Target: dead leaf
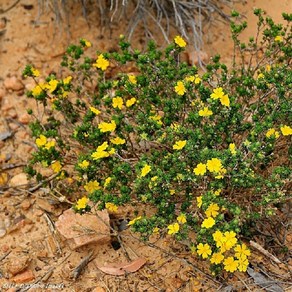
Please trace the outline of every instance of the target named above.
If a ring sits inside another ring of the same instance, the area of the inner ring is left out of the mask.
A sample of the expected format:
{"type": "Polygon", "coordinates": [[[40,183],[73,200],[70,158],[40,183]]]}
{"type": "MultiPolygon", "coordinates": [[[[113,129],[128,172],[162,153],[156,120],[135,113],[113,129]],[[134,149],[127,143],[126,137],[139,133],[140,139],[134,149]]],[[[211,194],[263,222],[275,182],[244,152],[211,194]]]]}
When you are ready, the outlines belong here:
{"type": "Polygon", "coordinates": [[[58,231],[67,239],[71,249],[75,249],[81,246],[94,242],[102,243],[106,243],[110,241],[109,215],[107,210],[100,211],[96,211],[97,215],[89,214],[85,214],[81,215],[77,213],[75,213],[72,209],[68,209],[60,216],[55,224],[58,231]]]}
{"type": "Polygon", "coordinates": [[[107,274],[121,276],[119,275],[124,275],[127,273],[131,273],[135,272],[141,268],[146,262],[146,260],[142,258],[139,258],[129,263],[125,263],[108,265],[103,267],[98,267],[100,270],[107,274]]]}
{"type": "Polygon", "coordinates": [[[265,290],[271,292],[282,292],[284,291],[282,287],[277,284],[276,285],[276,281],[274,281],[265,276],[262,273],[256,272],[251,268],[249,266],[247,270],[248,275],[252,277],[257,285],[261,287],[265,290]]]}

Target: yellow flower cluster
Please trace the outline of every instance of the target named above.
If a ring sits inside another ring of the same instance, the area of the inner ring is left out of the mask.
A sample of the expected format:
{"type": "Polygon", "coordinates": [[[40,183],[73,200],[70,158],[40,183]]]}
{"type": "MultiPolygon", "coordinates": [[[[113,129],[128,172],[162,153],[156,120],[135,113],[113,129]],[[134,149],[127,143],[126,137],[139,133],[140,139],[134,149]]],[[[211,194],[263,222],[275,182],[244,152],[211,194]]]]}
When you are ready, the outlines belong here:
{"type": "Polygon", "coordinates": [[[110,212],[116,213],[118,210],[118,206],[117,206],[114,204],[110,202],[107,202],[105,205],[106,209],[110,212]]]}
{"type": "Polygon", "coordinates": [[[47,140],[46,136],[45,136],[41,134],[39,137],[40,138],[37,138],[35,142],[36,142],[36,144],[39,148],[43,148],[42,147],[48,150],[53,147],[55,147],[55,140],[47,140]]]}
{"type": "Polygon", "coordinates": [[[144,166],[141,171],[140,177],[145,177],[151,170],[151,166],[147,164],[145,165],[144,166]]]}
{"type": "Polygon", "coordinates": [[[245,244],[236,244],[237,242],[236,233],[232,231],[227,231],[223,233],[218,230],[213,233],[213,238],[216,244],[216,247],[220,249],[212,254],[211,246],[207,243],[204,244],[200,242],[197,246],[197,253],[204,259],[210,258],[210,262],[217,265],[223,263],[224,269],[229,272],[234,272],[237,270],[244,273],[247,269],[249,262],[247,257],[251,255],[250,251],[245,244]],[[232,247],[234,251],[234,256],[229,252],[226,257],[224,254],[227,251],[231,250],[232,247]]]}
{"type": "Polygon", "coordinates": [[[217,158],[213,158],[209,160],[208,160],[206,164],[202,163],[200,163],[195,167],[193,171],[195,174],[196,175],[203,175],[209,170],[210,172],[215,174],[215,178],[219,179],[222,178],[227,171],[222,165],[221,160],[217,158]]]}
{"type": "Polygon", "coordinates": [[[215,100],[219,99],[222,105],[224,105],[228,107],[230,106],[230,101],[228,95],[224,93],[223,89],[221,88],[223,87],[221,87],[213,89],[213,93],[211,94],[211,98],[215,100]]]}
{"type": "Polygon", "coordinates": [[[108,157],[116,152],[114,148],[110,148],[108,151],[107,148],[109,147],[108,142],[104,142],[104,143],[97,147],[96,151],[91,154],[91,158],[92,156],[93,160],[97,160],[103,158],[108,157]]]}
{"type": "Polygon", "coordinates": [[[187,221],[186,215],[182,213],[177,217],[177,222],[176,222],[172,224],[168,225],[168,233],[169,235],[173,235],[179,232],[180,228],[180,223],[181,225],[186,223],[187,221]]]}

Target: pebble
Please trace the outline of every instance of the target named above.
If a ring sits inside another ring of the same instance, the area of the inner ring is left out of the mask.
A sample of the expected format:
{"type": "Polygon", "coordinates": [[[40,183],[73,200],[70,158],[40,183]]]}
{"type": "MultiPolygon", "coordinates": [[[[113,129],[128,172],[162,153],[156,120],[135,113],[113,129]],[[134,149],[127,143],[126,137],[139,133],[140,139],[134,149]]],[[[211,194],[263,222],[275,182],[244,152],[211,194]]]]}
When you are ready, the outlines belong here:
{"type": "Polygon", "coordinates": [[[16,256],[12,258],[11,258],[6,267],[7,271],[13,275],[14,276],[21,272],[27,268],[30,262],[30,258],[27,256],[16,256]]]}
{"type": "Polygon", "coordinates": [[[31,204],[29,200],[27,199],[25,199],[21,204],[21,208],[24,210],[28,210],[30,208],[31,204]]]}
{"type": "Polygon", "coordinates": [[[24,87],[23,83],[18,78],[14,76],[10,77],[7,77],[4,81],[4,85],[7,90],[9,90],[9,89],[14,91],[18,91],[23,89],[24,87]]]}
{"type": "Polygon", "coordinates": [[[25,125],[29,123],[31,119],[30,115],[26,113],[21,115],[20,115],[18,119],[20,123],[25,124],[25,125]]]}
{"type": "Polygon", "coordinates": [[[16,175],[10,180],[10,186],[13,187],[23,185],[27,185],[28,183],[28,179],[26,174],[24,173],[20,173],[16,175]]]}
{"type": "Polygon", "coordinates": [[[22,273],[12,278],[12,281],[16,283],[24,283],[32,281],[36,278],[35,277],[34,273],[30,270],[27,270],[22,273]]]}

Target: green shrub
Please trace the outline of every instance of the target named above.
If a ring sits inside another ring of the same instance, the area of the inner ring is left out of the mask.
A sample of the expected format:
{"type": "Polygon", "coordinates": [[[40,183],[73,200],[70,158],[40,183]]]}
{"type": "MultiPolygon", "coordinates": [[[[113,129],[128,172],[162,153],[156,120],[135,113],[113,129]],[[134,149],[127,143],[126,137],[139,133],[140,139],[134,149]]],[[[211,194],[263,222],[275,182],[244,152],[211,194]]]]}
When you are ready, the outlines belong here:
{"type": "Polygon", "coordinates": [[[137,205],[137,216],[128,224],[146,240],[152,233],[168,234],[179,240],[188,238],[190,232],[195,232],[197,238],[190,246],[192,251],[210,262],[213,271],[246,271],[250,252],[241,239],[248,223],[276,214],[276,205],[289,197],[287,185],[292,172],[288,162],[291,158],[291,86],[292,82],[291,63],[291,15],[283,14],[288,24],[284,26],[276,24],[268,17],[264,17],[264,12],[258,9],[254,13],[259,17],[258,30],[262,32],[262,40],[251,38],[248,44],[241,43],[238,37],[247,23],[237,23],[237,12],[233,13],[234,20],[231,25],[236,54],[231,68],[220,62],[220,56],[215,56],[204,74],[199,75],[197,68],[180,61],[180,55],[186,44],[180,36],[175,37],[174,42],[163,50],[158,49],[154,42],[150,42],[145,53],[131,48],[130,44],[121,35],[119,52],[97,52],[97,60],[86,57],[86,49],[92,44],[86,40],[81,40],[79,45],[70,45],[61,64],[70,72],[63,80],[54,75],[47,76],[45,82],[39,83],[39,72],[30,65],[25,68],[23,75],[33,77],[38,85],[27,94],[45,108],[42,120],[29,110],[36,119],[31,125],[32,134],[36,139],[38,150],[34,153],[26,171],[40,181],[44,179],[40,168],[50,168],[58,174],[57,179],[70,186],[67,190],[78,189],[81,197],[73,208],[79,213],[90,211],[89,200],[97,204],[99,208],[115,212],[119,206],[130,204],[137,205]]]}

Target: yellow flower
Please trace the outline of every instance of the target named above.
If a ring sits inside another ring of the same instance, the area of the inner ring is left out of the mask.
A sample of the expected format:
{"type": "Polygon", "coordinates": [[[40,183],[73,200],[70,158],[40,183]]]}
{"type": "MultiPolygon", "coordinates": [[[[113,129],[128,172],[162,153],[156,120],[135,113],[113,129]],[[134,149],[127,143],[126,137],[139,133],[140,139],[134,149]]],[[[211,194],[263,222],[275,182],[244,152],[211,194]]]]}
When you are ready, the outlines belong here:
{"type": "Polygon", "coordinates": [[[115,137],[117,138],[110,139],[111,143],[116,144],[114,145],[118,145],[125,144],[126,140],[119,137],[115,137]]]}
{"type": "Polygon", "coordinates": [[[177,217],[177,221],[181,224],[183,224],[187,222],[186,217],[186,215],[185,214],[181,214],[177,217]]]}
{"type": "Polygon", "coordinates": [[[195,79],[194,83],[197,84],[198,84],[202,81],[198,74],[195,75],[195,79]]]}
{"type": "Polygon", "coordinates": [[[43,91],[43,85],[40,85],[40,84],[36,86],[32,89],[32,95],[35,97],[39,96],[43,91]]]}
{"type": "Polygon", "coordinates": [[[212,159],[207,161],[207,169],[211,172],[219,172],[222,167],[221,160],[217,158],[212,158],[212,159]]]}
{"type": "Polygon", "coordinates": [[[247,258],[245,257],[250,256],[251,252],[250,251],[244,243],[241,245],[236,245],[234,249],[235,253],[235,256],[239,259],[243,257],[243,258],[247,258]]]}
{"type": "Polygon", "coordinates": [[[162,120],[161,122],[162,117],[159,115],[156,115],[148,117],[152,120],[157,122],[157,124],[162,125],[162,120]]]}
{"type": "Polygon", "coordinates": [[[84,160],[78,164],[79,167],[83,169],[85,169],[89,166],[89,162],[86,160],[84,160]]]}
{"type": "Polygon", "coordinates": [[[40,147],[44,146],[47,142],[47,138],[43,135],[42,134],[38,137],[40,138],[35,139],[37,140],[35,141],[37,146],[40,147]]]}
{"type": "Polygon", "coordinates": [[[96,108],[91,106],[90,109],[95,115],[98,115],[102,112],[100,110],[96,109],[96,108]]]}
{"type": "Polygon", "coordinates": [[[177,223],[173,223],[175,224],[168,225],[168,234],[170,235],[178,233],[178,232],[180,228],[179,224],[177,223]]]}
{"type": "Polygon", "coordinates": [[[136,223],[134,222],[136,222],[142,218],[140,215],[139,217],[137,217],[132,220],[128,222],[129,227],[130,226],[134,224],[136,223]]]}
{"type": "Polygon", "coordinates": [[[75,206],[77,210],[84,209],[85,209],[89,200],[87,197],[82,197],[82,198],[78,200],[75,206]]]}
{"type": "Polygon", "coordinates": [[[277,42],[282,42],[283,41],[283,37],[279,35],[277,36],[273,39],[277,42]]]}
{"type": "Polygon", "coordinates": [[[175,87],[175,92],[179,95],[184,95],[186,91],[185,87],[182,81],[178,81],[175,87]]]}
{"type": "Polygon", "coordinates": [[[222,254],[223,253],[218,252],[216,253],[214,253],[211,258],[210,261],[212,264],[219,264],[223,261],[224,257],[222,254]]]}
{"type": "Polygon", "coordinates": [[[111,177],[107,177],[105,180],[104,184],[104,188],[106,188],[110,183],[112,179],[111,177]]]}
{"type": "Polygon", "coordinates": [[[278,138],[280,134],[278,134],[280,133],[273,128],[270,128],[266,133],[266,137],[269,138],[272,136],[275,136],[273,137],[278,138]]]}
{"type": "Polygon", "coordinates": [[[36,69],[32,67],[31,69],[33,77],[34,76],[35,77],[39,77],[40,75],[40,74],[39,70],[36,69]]]}
{"type": "Polygon", "coordinates": [[[160,229],[157,227],[155,227],[152,232],[154,233],[158,233],[160,229]]]}
{"type": "Polygon", "coordinates": [[[221,244],[219,243],[223,242],[224,235],[223,234],[220,230],[216,230],[212,235],[213,238],[216,243],[216,246],[219,247],[222,245],[220,245],[218,246],[217,243],[221,244]]]}
{"type": "Polygon", "coordinates": [[[249,262],[247,258],[248,257],[242,257],[238,259],[238,270],[241,272],[246,272],[247,270],[248,264],[249,266],[249,262]]]}
{"type": "Polygon", "coordinates": [[[134,97],[126,101],[126,107],[130,107],[135,104],[137,100],[136,101],[136,97],[135,99],[134,97]]]}
{"type": "Polygon", "coordinates": [[[234,260],[234,258],[233,257],[229,257],[225,259],[223,263],[224,265],[224,269],[229,272],[235,272],[238,267],[238,261],[234,260]]]}
{"type": "Polygon", "coordinates": [[[109,65],[109,61],[108,60],[104,58],[103,54],[100,54],[97,59],[96,61],[97,62],[93,64],[93,66],[99,68],[103,71],[105,71],[109,65]]]}
{"type": "Polygon", "coordinates": [[[215,224],[215,220],[211,217],[205,219],[204,220],[201,225],[201,227],[208,229],[213,227],[215,224]]]}
{"type": "Polygon", "coordinates": [[[229,150],[233,156],[234,155],[236,154],[236,145],[234,143],[230,143],[229,146],[229,150]]]}
{"type": "Polygon", "coordinates": [[[52,141],[48,141],[45,145],[45,148],[48,150],[53,147],[55,147],[55,140],[50,140],[52,141]]]}
{"type": "Polygon", "coordinates": [[[116,213],[118,210],[118,206],[117,206],[114,204],[110,202],[107,202],[105,205],[106,209],[111,212],[116,213]]]}
{"type": "Polygon", "coordinates": [[[215,100],[217,99],[221,99],[224,95],[224,93],[222,87],[217,88],[213,89],[213,93],[211,94],[211,98],[215,100]]]}
{"type": "Polygon", "coordinates": [[[186,144],[187,141],[185,140],[179,140],[181,141],[177,141],[173,146],[173,149],[176,150],[180,150],[184,148],[186,144]]]}
{"type": "Polygon", "coordinates": [[[218,212],[220,208],[219,208],[218,204],[212,203],[211,203],[205,212],[206,216],[209,217],[215,217],[220,213],[218,212]]]}
{"type": "Polygon", "coordinates": [[[60,171],[62,167],[61,163],[59,162],[61,161],[56,161],[52,163],[51,166],[52,170],[56,173],[60,172],[60,171]]]}
{"type": "Polygon", "coordinates": [[[271,71],[271,67],[268,63],[266,66],[266,71],[269,72],[271,71]]]}
{"type": "Polygon", "coordinates": [[[200,209],[202,205],[202,196],[200,196],[196,198],[197,202],[197,205],[200,209]]]}
{"type": "Polygon", "coordinates": [[[174,195],[175,194],[175,190],[174,189],[170,189],[169,191],[170,195],[174,195]]]}
{"type": "Polygon", "coordinates": [[[175,45],[176,43],[179,47],[183,48],[187,45],[184,39],[180,36],[176,36],[174,39],[175,45]]]}
{"type": "Polygon", "coordinates": [[[263,73],[259,73],[257,77],[257,79],[263,79],[264,78],[264,74],[263,73]]]}
{"type": "Polygon", "coordinates": [[[48,88],[51,94],[57,87],[58,83],[58,82],[57,80],[53,79],[54,80],[50,80],[46,86],[47,90],[48,88]]]}
{"type": "Polygon", "coordinates": [[[147,164],[142,168],[140,177],[145,177],[151,170],[151,166],[147,164]]]}
{"type": "Polygon", "coordinates": [[[224,233],[224,240],[225,246],[223,247],[227,250],[228,250],[234,246],[237,242],[236,233],[233,231],[227,231],[225,232],[224,233]]]}
{"type": "Polygon", "coordinates": [[[206,164],[200,163],[195,167],[197,168],[194,168],[193,172],[197,175],[204,175],[206,172],[206,164]]]}
{"type": "Polygon", "coordinates": [[[210,111],[208,107],[204,107],[204,109],[199,111],[199,116],[206,117],[211,116],[213,113],[211,109],[210,111]]]}
{"type": "Polygon", "coordinates": [[[220,99],[221,104],[226,106],[229,107],[230,105],[230,101],[228,95],[226,94],[227,95],[223,95],[220,99]]]}
{"type": "Polygon", "coordinates": [[[63,82],[65,84],[69,84],[71,81],[72,80],[72,76],[69,76],[65,78],[64,77],[63,82]]]}
{"type": "Polygon", "coordinates": [[[90,181],[84,185],[84,189],[89,193],[93,193],[95,191],[100,189],[101,188],[99,184],[99,181],[98,183],[95,179],[94,181],[90,181]]]}
{"type": "Polygon", "coordinates": [[[133,84],[136,84],[137,83],[136,76],[133,74],[128,74],[129,81],[133,84]]]}
{"type": "Polygon", "coordinates": [[[219,196],[222,190],[221,189],[217,189],[219,190],[214,191],[214,195],[217,196],[219,196]]]}
{"type": "Polygon", "coordinates": [[[222,179],[226,173],[228,171],[224,168],[221,168],[215,177],[217,179],[222,179]]]}
{"type": "Polygon", "coordinates": [[[97,147],[96,151],[102,151],[106,150],[108,146],[108,142],[104,142],[104,143],[97,147]]]}
{"type": "Polygon", "coordinates": [[[284,136],[292,135],[292,128],[289,126],[285,125],[281,127],[280,128],[281,131],[284,136]]]}
{"type": "Polygon", "coordinates": [[[86,47],[91,47],[92,46],[91,42],[85,39],[82,39],[86,47]]]}
{"type": "Polygon", "coordinates": [[[98,126],[98,127],[102,133],[107,132],[112,132],[116,129],[116,125],[115,121],[112,120],[110,123],[105,122],[101,122],[98,126]]]}
{"type": "Polygon", "coordinates": [[[111,148],[108,152],[110,155],[115,154],[115,148],[111,148]]]}
{"type": "Polygon", "coordinates": [[[108,157],[110,156],[109,152],[105,151],[95,151],[95,152],[91,154],[91,157],[95,160],[103,158],[108,157]]]}
{"type": "Polygon", "coordinates": [[[194,82],[195,80],[195,76],[187,76],[187,78],[186,76],[184,80],[188,82],[194,82]]]}
{"type": "Polygon", "coordinates": [[[112,100],[112,106],[115,108],[117,108],[121,110],[123,106],[123,99],[120,97],[114,97],[112,100]]]}
{"type": "Polygon", "coordinates": [[[209,244],[206,243],[206,244],[199,243],[197,247],[197,253],[204,259],[208,258],[211,255],[212,251],[210,247],[209,244]]]}

